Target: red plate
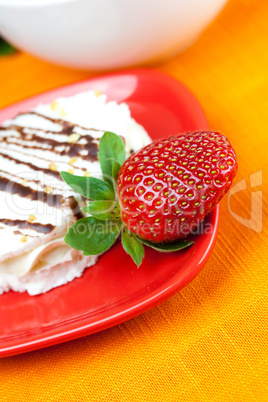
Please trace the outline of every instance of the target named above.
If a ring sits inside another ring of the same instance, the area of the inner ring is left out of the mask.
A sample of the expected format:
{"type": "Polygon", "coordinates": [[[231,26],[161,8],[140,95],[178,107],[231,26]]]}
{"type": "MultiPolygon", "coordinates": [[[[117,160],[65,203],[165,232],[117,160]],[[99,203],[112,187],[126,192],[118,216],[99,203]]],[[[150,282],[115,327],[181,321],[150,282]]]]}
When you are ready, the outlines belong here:
{"type": "MultiPolygon", "coordinates": [[[[206,219],[203,234],[195,235],[195,244],[185,250],[170,254],[162,254],[146,248],[146,257],[141,267],[137,269],[129,256],[123,251],[120,243],[116,244],[112,249],[102,256],[97,264],[86,271],[82,277],[42,295],[32,297],[25,293],[9,292],[0,296],[0,357],[21,353],[55,344],[91,334],[123,322],[140,314],[169,298],[190,282],[200,271],[207,261],[215,243],[218,228],[219,208],[217,207],[206,219]]],[[[153,70],[133,70],[106,75],[56,89],[20,102],[4,109],[0,113],[0,123],[19,112],[26,111],[40,103],[50,102],[60,96],[67,96],[90,89],[97,89],[108,95],[109,100],[124,101],[129,105],[133,117],[143,125],[153,139],[169,136],[183,131],[209,128],[204,115],[196,99],[184,86],[171,77],[153,70]]]]}

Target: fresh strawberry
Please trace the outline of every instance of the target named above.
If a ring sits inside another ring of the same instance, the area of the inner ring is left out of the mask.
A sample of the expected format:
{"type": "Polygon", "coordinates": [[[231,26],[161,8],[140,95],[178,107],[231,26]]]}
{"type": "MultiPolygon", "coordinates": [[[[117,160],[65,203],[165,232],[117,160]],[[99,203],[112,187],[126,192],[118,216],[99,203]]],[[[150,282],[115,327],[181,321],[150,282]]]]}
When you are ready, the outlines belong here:
{"type": "Polygon", "coordinates": [[[134,154],[127,159],[119,171],[118,188],[118,195],[120,203],[122,220],[130,230],[140,237],[151,242],[169,242],[187,236],[217,204],[228,190],[237,171],[236,155],[227,138],[218,132],[198,131],[175,136],[154,142],[134,154]]]}
{"type": "Polygon", "coordinates": [[[98,156],[104,180],[91,177],[75,176],[67,172],[62,172],[62,177],[69,186],[90,201],[82,210],[91,215],[78,220],[68,231],[64,240],[69,246],[83,251],[84,255],[93,255],[100,254],[109,249],[121,234],[122,246],[139,267],[144,256],[144,244],[162,252],[173,252],[192,245],[193,241],[188,239],[180,240],[189,234],[217,204],[230,187],[237,170],[236,155],[227,138],[216,132],[201,131],[182,134],[154,142],[132,155],[125,162],[125,148],[122,139],[114,133],[106,132],[100,140],[98,156]]]}

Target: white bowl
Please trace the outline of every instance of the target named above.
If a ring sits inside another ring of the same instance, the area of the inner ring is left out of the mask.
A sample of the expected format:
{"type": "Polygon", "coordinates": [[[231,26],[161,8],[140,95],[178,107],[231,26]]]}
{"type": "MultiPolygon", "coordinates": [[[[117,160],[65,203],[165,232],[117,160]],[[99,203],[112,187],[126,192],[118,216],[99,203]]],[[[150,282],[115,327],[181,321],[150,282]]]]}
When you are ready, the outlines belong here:
{"type": "Polygon", "coordinates": [[[183,50],[192,44],[205,27],[210,23],[223,6],[227,0],[0,0],[0,34],[17,47],[40,58],[60,65],[77,68],[99,70],[121,68],[145,63],[154,62],[183,50]]]}

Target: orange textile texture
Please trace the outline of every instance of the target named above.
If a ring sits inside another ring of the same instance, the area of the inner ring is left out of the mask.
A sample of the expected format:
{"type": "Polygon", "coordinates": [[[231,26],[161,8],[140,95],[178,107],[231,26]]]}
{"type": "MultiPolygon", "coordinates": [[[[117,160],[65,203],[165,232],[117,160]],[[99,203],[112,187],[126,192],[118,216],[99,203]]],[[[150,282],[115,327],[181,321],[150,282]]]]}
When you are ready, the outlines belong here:
{"type": "MultiPolygon", "coordinates": [[[[45,349],[0,360],[0,401],[142,401],[236,401],[268,401],[268,318],[267,207],[268,91],[268,4],[266,0],[230,0],[221,14],[202,35],[194,45],[182,54],[155,66],[159,70],[165,71],[187,85],[198,98],[207,116],[211,128],[226,133],[238,154],[239,170],[232,195],[229,201],[227,195],[222,202],[220,229],[216,246],[208,263],[195,280],[180,292],[154,309],[121,325],[81,339],[45,349]]],[[[89,77],[92,73],[71,70],[51,65],[24,54],[18,54],[0,58],[0,107],[48,89],[89,77]]]]}

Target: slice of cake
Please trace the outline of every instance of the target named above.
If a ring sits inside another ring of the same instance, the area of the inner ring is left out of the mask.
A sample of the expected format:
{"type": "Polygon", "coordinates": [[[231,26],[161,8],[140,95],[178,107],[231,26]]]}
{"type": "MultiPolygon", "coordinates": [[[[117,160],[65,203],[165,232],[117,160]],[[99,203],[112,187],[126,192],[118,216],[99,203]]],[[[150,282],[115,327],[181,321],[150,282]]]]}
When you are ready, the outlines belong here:
{"type": "Polygon", "coordinates": [[[31,111],[17,115],[14,119],[6,121],[0,128],[0,294],[12,289],[21,292],[26,291],[31,295],[39,294],[66,283],[82,275],[84,269],[94,264],[99,256],[83,256],[80,251],[74,250],[65,244],[63,239],[69,227],[78,219],[82,218],[81,209],[85,201],[70,189],[61,179],[59,171],[68,171],[77,175],[90,175],[101,179],[101,170],[97,155],[99,140],[105,131],[112,131],[123,137],[128,154],[139,149],[151,141],[145,131],[131,116],[128,106],[124,103],[108,102],[106,96],[95,91],[89,91],[67,98],[58,98],[50,104],[40,105],[31,111]]]}

